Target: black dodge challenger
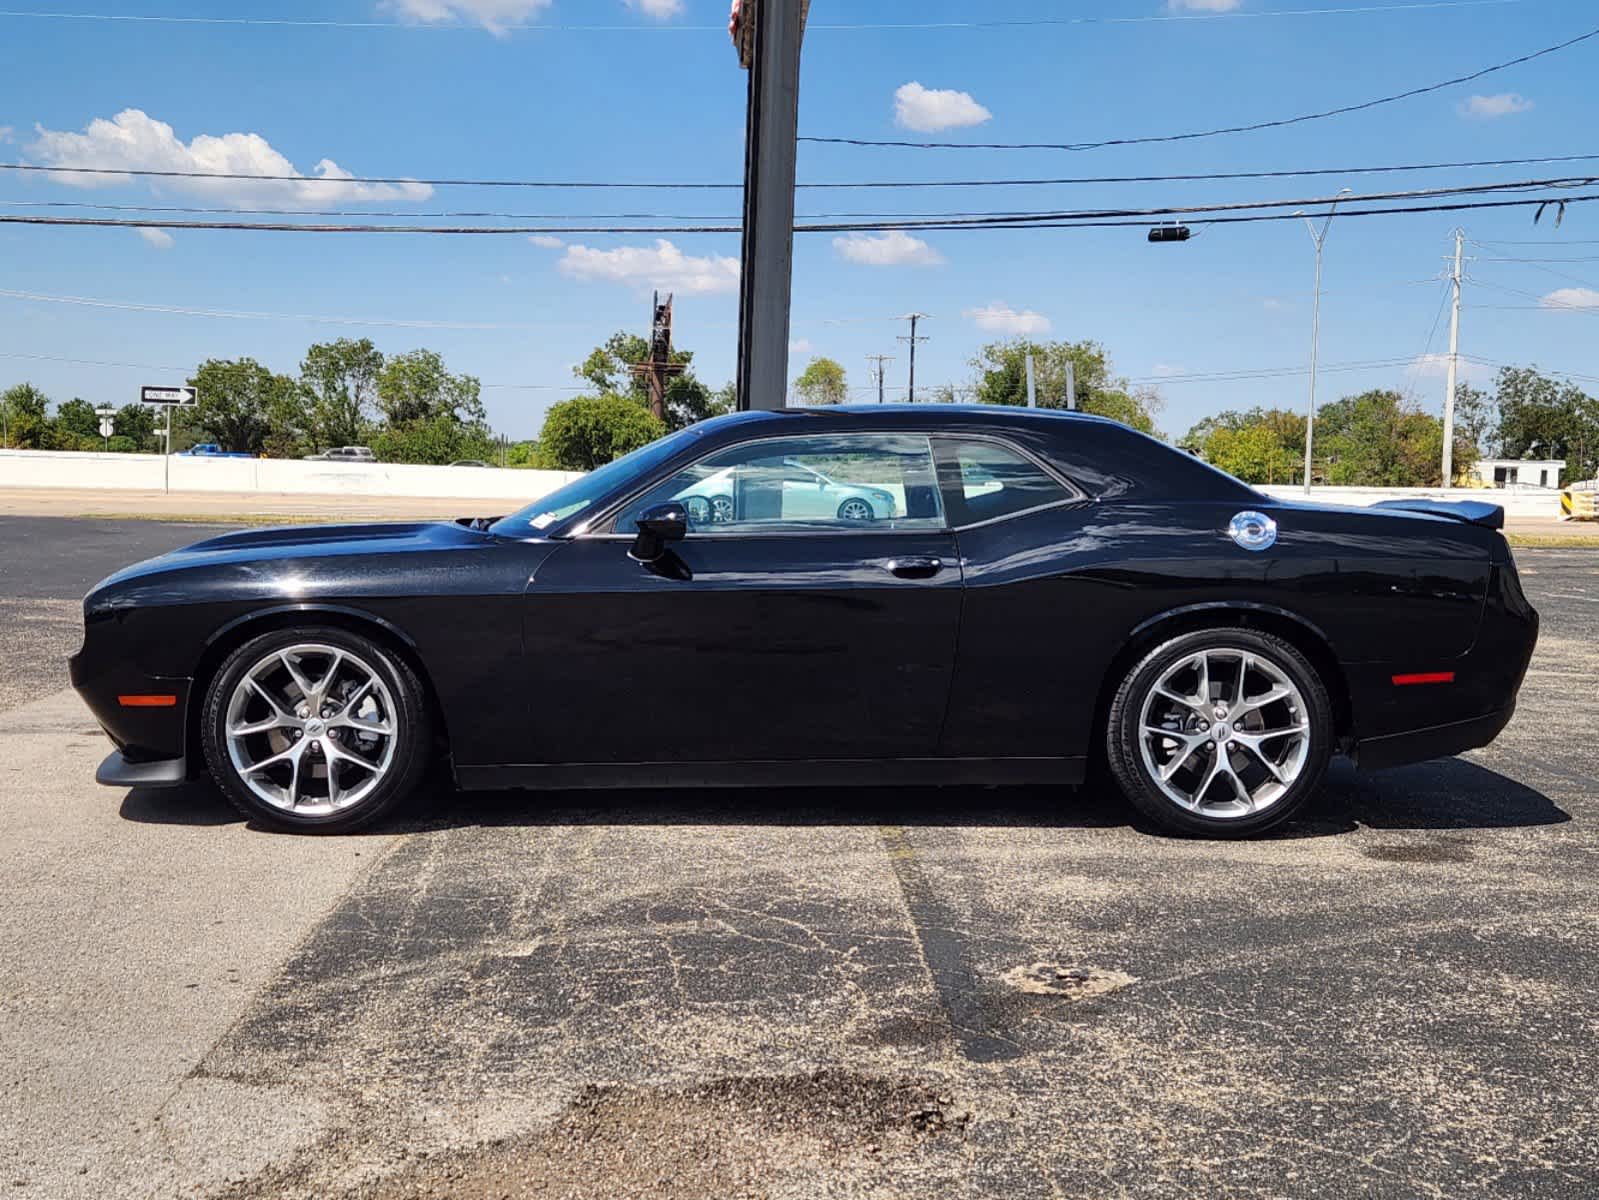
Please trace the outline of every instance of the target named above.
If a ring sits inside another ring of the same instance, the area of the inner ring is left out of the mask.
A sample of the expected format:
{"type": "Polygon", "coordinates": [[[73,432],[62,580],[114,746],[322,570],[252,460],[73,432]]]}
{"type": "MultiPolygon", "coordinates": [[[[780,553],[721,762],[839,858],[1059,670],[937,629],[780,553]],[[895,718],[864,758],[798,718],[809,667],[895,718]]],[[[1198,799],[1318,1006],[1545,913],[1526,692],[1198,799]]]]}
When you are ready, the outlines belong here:
{"type": "Polygon", "coordinates": [[[1101,763],[1137,808],[1170,830],[1218,837],[1258,833],[1287,819],[1315,792],[1335,751],[1377,768],[1485,746],[1507,724],[1538,633],[1493,505],[1418,501],[1354,510],[1274,501],[1184,453],[1106,419],[1031,410],[922,406],[746,413],[709,421],[653,443],[501,519],[274,529],[227,534],[119,571],[85,598],[86,642],[71,663],[72,680],[117,747],[98,772],[103,784],[142,787],[177,784],[206,770],[238,808],[263,823],[292,830],[349,830],[380,817],[416,789],[430,758],[445,761],[461,788],[1077,782],[1101,763]]]}

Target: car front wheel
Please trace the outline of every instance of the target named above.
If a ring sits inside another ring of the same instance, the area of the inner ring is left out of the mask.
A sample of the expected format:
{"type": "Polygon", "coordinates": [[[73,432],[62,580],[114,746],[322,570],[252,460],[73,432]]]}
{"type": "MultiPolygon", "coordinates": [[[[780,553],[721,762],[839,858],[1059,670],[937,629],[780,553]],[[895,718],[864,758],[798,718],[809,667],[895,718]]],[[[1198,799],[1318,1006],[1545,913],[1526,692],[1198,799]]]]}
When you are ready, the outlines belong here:
{"type": "Polygon", "coordinates": [[[842,502],[837,512],[838,519],[848,521],[870,521],[875,519],[875,513],[870,503],[864,499],[856,498],[850,498],[842,502]]]}
{"type": "Polygon", "coordinates": [[[247,816],[275,828],[308,832],[345,832],[377,820],[413,791],[425,767],[429,745],[429,723],[422,685],[405,661],[372,640],[330,627],[271,632],[245,643],[228,657],[209,686],[203,717],[205,749],[210,771],[227,798],[247,816]]]}
{"type": "Polygon", "coordinates": [[[1186,634],[1158,646],[1134,666],[1114,696],[1107,725],[1107,751],[1112,775],[1133,805],[1165,830],[1214,838],[1256,835],[1289,819],[1321,785],[1333,749],[1334,723],[1328,692],[1312,665],[1295,647],[1280,638],[1246,629],[1219,629],[1186,634]]]}

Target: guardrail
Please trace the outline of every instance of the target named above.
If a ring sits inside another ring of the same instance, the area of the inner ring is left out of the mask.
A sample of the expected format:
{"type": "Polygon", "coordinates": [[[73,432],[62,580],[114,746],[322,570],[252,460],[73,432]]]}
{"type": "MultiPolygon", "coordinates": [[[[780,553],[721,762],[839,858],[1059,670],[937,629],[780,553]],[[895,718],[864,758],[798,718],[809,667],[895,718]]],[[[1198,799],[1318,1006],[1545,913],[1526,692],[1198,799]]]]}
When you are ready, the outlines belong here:
{"type": "Polygon", "coordinates": [[[0,487],[146,491],[253,493],[288,495],[349,495],[455,499],[534,500],[577,478],[580,472],[267,459],[241,459],[175,455],[166,461],[163,456],[113,453],[0,450],[0,487]]]}
{"type": "MultiPolygon", "coordinates": [[[[1420,498],[1437,500],[1485,502],[1503,507],[1508,517],[1553,519],[1561,514],[1560,491],[1551,489],[1397,488],[1359,488],[1315,486],[1307,499],[1316,503],[1365,507],[1383,500],[1420,498]]],[[[1278,500],[1288,502],[1306,500],[1307,496],[1302,486],[1276,485],[1257,489],[1278,500]]]]}

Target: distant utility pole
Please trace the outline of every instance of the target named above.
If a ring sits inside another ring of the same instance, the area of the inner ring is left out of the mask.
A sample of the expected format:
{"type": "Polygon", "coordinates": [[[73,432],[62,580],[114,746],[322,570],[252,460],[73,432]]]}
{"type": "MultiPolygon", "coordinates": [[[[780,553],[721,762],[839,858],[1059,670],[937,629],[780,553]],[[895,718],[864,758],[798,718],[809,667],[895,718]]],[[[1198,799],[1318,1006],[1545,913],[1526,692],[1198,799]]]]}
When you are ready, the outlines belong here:
{"type": "Polygon", "coordinates": [[[1036,408],[1036,378],[1034,356],[1029,352],[1026,356],[1026,376],[1027,404],[1029,408],[1036,408]]]}
{"type": "Polygon", "coordinates": [[[1066,408],[1074,412],[1077,408],[1075,369],[1075,362],[1068,358],[1065,364],[1066,408]]]}
{"type": "Polygon", "coordinates": [[[885,369],[886,363],[896,361],[896,357],[880,354],[866,356],[868,360],[875,365],[875,375],[878,392],[878,403],[883,404],[885,400],[885,369]]]}
{"type": "Polygon", "coordinates": [[[1319,232],[1309,217],[1301,213],[1294,214],[1303,216],[1315,247],[1316,260],[1308,410],[1307,417],[1305,458],[1303,486],[1306,493],[1310,493],[1313,458],[1313,440],[1318,372],[1320,312],[1321,290],[1324,246],[1339,200],[1352,189],[1344,188],[1332,202],[1319,232]]]}
{"type": "Polygon", "coordinates": [[[1442,485],[1446,488],[1452,485],[1454,418],[1458,372],[1460,323],[1462,300],[1462,274],[1464,231],[1458,228],[1455,232],[1455,249],[1452,274],[1453,303],[1444,413],[1442,464],[1442,485]]]}
{"type": "Polygon", "coordinates": [[[923,319],[930,319],[929,314],[914,312],[904,317],[910,322],[910,333],[908,337],[902,336],[897,339],[910,345],[909,359],[909,382],[907,402],[915,403],[915,380],[916,348],[918,344],[930,340],[925,336],[917,337],[918,322],[923,319]]]}
{"type": "Polygon", "coordinates": [[[657,419],[665,420],[665,400],[669,377],[684,373],[685,367],[672,362],[673,295],[669,292],[663,299],[658,292],[654,294],[652,309],[653,316],[649,359],[630,367],[633,374],[644,378],[648,391],[648,401],[650,409],[657,419]]]}

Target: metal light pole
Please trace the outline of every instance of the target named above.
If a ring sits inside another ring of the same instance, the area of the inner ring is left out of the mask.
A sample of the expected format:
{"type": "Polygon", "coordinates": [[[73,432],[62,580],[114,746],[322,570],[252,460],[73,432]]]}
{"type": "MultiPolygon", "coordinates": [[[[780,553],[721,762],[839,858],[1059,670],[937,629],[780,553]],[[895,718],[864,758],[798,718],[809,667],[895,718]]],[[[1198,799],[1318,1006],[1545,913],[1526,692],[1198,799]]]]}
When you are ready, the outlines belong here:
{"type": "Polygon", "coordinates": [[[1310,362],[1304,474],[1303,486],[1306,493],[1310,494],[1313,456],[1313,431],[1316,409],[1319,344],[1319,319],[1324,246],[1336,208],[1343,195],[1350,193],[1352,189],[1345,187],[1333,200],[1319,232],[1310,217],[1300,212],[1295,214],[1303,217],[1315,248],[1316,259],[1313,307],[1313,327],[1310,362]]]}

